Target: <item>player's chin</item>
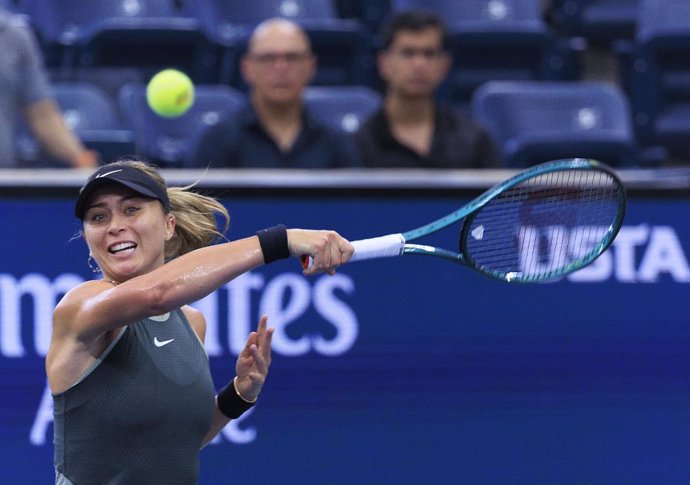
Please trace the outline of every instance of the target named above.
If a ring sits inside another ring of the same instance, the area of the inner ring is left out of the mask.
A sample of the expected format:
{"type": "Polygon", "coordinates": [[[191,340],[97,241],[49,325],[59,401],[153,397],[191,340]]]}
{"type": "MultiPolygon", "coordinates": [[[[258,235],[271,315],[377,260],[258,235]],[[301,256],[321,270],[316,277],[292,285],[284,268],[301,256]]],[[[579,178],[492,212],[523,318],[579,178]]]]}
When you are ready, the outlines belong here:
{"type": "Polygon", "coordinates": [[[143,265],[138,264],[133,261],[121,261],[119,262],[114,262],[108,266],[108,273],[114,275],[116,281],[122,282],[137,276],[146,272],[142,266],[143,265]]]}

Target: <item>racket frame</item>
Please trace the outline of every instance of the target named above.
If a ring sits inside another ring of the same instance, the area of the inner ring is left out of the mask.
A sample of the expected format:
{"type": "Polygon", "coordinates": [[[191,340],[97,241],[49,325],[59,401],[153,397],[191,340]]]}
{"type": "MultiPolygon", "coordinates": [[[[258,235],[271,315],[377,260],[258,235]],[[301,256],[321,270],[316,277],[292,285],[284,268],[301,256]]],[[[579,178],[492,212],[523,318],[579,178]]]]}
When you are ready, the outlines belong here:
{"type": "Polygon", "coordinates": [[[445,216],[415,229],[402,233],[404,243],[399,254],[412,254],[433,256],[468,266],[487,276],[504,281],[515,282],[531,282],[552,279],[568,274],[589,264],[608,248],[615,238],[620,229],[625,215],[626,199],[624,187],[620,179],[610,167],[593,159],[575,158],[552,161],[532,167],[492,187],[468,204],[445,216]],[[466,248],[467,232],[474,214],[500,194],[531,178],[555,172],[570,170],[590,170],[606,172],[618,187],[618,211],[601,242],[583,258],[572,261],[563,267],[539,277],[533,276],[524,277],[516,273],[505,274],[501,272],[487,271],[466,257],[466,248]],[[461,233],[460,246],[461,253],[426,245],[412,244],[406,242],[419,239],[439,231],[465,218],[461,233]]]}

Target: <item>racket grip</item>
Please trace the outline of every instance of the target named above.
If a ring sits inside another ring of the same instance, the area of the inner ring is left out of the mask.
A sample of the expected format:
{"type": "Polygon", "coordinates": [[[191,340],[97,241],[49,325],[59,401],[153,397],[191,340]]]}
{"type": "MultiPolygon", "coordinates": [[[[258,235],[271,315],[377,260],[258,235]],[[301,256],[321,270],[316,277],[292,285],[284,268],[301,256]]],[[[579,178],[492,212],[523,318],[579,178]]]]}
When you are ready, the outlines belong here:
{"type": "Polygon", "coordinates": [[[377,258],[399,256],[403,254],[403,249],[406,241],[402,234],[398,233],[372,238],[359,240],[351,242],[355,250],[350,262],[358,261],[377,258]]]}
{"type": "MultiPolygon", "coordinates": [[[[352,241],[351,242],[354,248],[354,252],[349,262],[385,257],[399,256],[403,254],[403,249],[406,241],[402,234],[398,233],[374,238],[352,241]]],[[[313,263],[313,259],[308,255],[300,255],[300,262],[303,269],[308,269],[313,263]]]]}
{"type": "MultiPolygon", "coordinates": [[[[353,241],[351,243],[354,248],[354,252],[349,262],[385,257],[390,257],[402,255],[405,242],[403,235],[399,233],[379,237],[353,241]]],[[[303,269],[308,269],[313,263],[312,258],[308,255],[301,255],[300,260],[303,269]]]]}

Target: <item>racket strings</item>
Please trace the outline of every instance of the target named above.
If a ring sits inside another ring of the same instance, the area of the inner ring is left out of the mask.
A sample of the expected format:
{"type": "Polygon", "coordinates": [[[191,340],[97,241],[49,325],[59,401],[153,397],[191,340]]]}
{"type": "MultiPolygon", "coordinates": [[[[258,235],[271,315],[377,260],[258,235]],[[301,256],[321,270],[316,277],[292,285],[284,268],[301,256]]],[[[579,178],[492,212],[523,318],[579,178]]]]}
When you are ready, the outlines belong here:
{"type": "Polygon", "coordinates": [[[600,245],[604,244],[618,215],[620,193],[622,189],[612,176],[606,172],[583,170],[567,170],[537,175],[521,182],[498,195],[483,207],[467,224],[463,251],[481,271],[527,280],[538,279],[567,272],[569,267],[600,253],[600,245]]]}

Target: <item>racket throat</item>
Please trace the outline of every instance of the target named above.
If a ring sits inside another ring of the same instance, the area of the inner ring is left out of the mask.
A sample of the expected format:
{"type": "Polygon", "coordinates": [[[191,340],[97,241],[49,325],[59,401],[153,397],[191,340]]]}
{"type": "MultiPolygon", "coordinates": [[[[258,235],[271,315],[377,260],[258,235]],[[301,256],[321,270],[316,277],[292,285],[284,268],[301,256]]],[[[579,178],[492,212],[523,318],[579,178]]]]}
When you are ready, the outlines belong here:
{"type": "Polygon", "coordinates": [[[456,252],[431,246],[414,244],[405,244],[403,251],[403,254],[408,254],[425,255],[438,257],[461,264],[465,263],[463,256],[456,252]]]}

